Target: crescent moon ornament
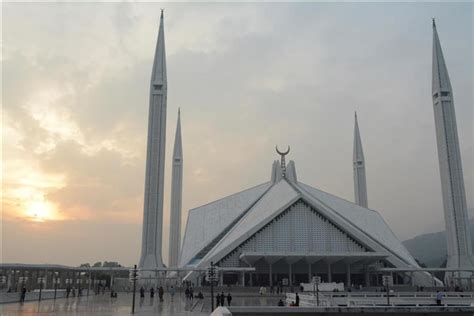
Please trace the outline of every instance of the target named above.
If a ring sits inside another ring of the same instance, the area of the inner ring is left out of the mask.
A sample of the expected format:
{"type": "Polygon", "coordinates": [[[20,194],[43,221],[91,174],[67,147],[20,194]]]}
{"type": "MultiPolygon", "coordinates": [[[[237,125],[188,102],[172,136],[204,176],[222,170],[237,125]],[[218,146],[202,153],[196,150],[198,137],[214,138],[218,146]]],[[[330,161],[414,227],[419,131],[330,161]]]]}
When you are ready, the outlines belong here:
{"type": "Polygon", "coordinates": [[[290,147],[289,144],[286,152],[280,152],[277,145],[276,146],[276,151],[279,155],[283,156],[288,154],[290,150],[290,147]]]}

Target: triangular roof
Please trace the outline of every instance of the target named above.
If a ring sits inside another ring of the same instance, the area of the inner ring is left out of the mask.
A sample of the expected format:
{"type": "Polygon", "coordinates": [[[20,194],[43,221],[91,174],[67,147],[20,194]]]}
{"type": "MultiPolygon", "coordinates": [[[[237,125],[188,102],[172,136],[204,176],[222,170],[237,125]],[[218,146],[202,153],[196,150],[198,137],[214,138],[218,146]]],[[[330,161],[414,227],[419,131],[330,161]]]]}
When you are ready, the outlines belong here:
{"type": "Polygon", "coordinates": [[[285,180],[281,180],[272,186],[259,200],[225,236],[205,257],[204,261],[211,258],[214,260],[226,254],[226,250],[230,251],[237,246],[244,240],[252,235],[266,223],[297,200],[300,196],[298,192],[285,180]]]}
{"type": "MultiPolygon", "coordinates": [[[[328,209],[341,217],[345,224],[351,226],[381,245],[389,251],[395,254],[407,264],[418,265],[408,251],[398,239],[383,219],[379,213],[373,210],[365,208],[341,198],[319,190],[303,183],[296,184],[302,191],[305,197],[309,196],[324,205],[328,209]]],[[[340,224],[342,224],[340,220],[336,221],[340,224]]]]}
{"type": "MultiPolygon", "coordinates": [[[[276,217],[300,200],[304,201],[334,225],[372,252],[378,254],[386,254],[386,260],[396,267],[419,267],[415,260],[391,230],[378,212],[365,208],[343,199],[296,181],[296,168],[294,178],[284,178],[255,187],[190,211],[188,221],[181,259],[181,266],[198,266],[204,268],[212,261],[216,263],[244,243],[268,224],[276,217]]],[[[425,284],[431,284],[432,280],[430,275],[425,273],[416,273],[416,278],[425,284]]]]}
{"type": "Polygon", "coordinates": [[[182,247],[180,262],[181,266],[189,264],[189,261],[205,247],[209,245],[212,241],[228,228],[229,225],[247,210],[260,198],[271,185],[271,181],[262,184],[207,204],[189,211],[185,234],[182,247]]]}

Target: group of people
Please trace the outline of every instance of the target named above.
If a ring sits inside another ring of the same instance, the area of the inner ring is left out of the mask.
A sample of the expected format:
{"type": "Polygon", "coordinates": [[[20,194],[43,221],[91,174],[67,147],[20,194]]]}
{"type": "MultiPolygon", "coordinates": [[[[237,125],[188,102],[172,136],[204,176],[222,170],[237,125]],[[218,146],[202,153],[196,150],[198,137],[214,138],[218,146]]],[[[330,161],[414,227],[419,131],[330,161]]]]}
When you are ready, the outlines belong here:
{"type": "MultiPolygon", "coordinates": [[[[72,287],[72,288],[68,286],[66,289],[66,299],[67,297],[68,299],[71,294],[73,298],[74,297],[76,296],[76,291],[75,287],[72,287]]],[[[80,297],[82,296],[82,289],[80,286],[77,291],[77,296],[80,297]]]]}
{"type": "Polygon", "coordinates": [[[227,306],[231,306],[232,297],[230,293],[226,296],[225,295],[223,291],[222,290],[221,294],[217,293],[216,298],[216,306],[224,306],[225,304],[225,300],[227,297],[227,306]]]}
{"type": "Polygon", "coordinates": [[[274,293],[278,294],[282,294],[283,292],[283,287],[281,282],[279,282],[275,288],[272,284],[270,287],[270,294],[274,294],[274,293]]]}
{"type": "MultiPolygon", "coordinates": [[[[164,290],[162,286],[161,285],[158,289],[158,294],[160,302],[163,302],[164,290]]],[[[142,286],[140,289],[140,297],[143,298],[145,297],[145,293],[146,291],[144,287],[142,286]]],[[[151,287],[149,291],[150,293],[150,298],[152,298],[153,299],[155,295],[155,291],[154,287],[151,287]]],[[[173,293],[172,296],[174,295],[174,292],[172,292],[173,293]]],[[[171,294],[171,290],[170,292],[171,294]]]]}

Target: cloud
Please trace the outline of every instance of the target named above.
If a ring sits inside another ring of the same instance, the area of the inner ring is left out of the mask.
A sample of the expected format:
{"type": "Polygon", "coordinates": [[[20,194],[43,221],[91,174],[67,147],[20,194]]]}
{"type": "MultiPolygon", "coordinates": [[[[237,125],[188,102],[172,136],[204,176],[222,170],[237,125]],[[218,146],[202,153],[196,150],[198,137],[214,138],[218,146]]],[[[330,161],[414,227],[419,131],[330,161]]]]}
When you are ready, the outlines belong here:
{"type": "MultiPolygon", "coordinates": [[[[169,89],[168,93],[167,158],[171,155],[177,110],[181,106],[184,150],[184,177],[183,228],[188,209],[268,180],[275,146],[290,144],[300,180],[352,201],[352,152],[353,112],[357,109],[366,159],[370,206],[380,211],[395,233],[403,239],[422,232],[437,230],[443,222],[441,195],[430,90],[431,70],[431,16],[439,16],[441,38],[453,82],[469,206],[473,204],[473,192],[472,69],[465,66],[472,63],[472,4],[283,4],[166,4],[165,19],[169,89]]],[[[4,251],[4,261],[41,261],[47,258],[30,249],[26,234],[14,232],[38,231],[44,242],[84,238],[90,245],[77,255],[71,254],[68,263],[117,259],[126,265],[136,262],[137,249],[124,251],[120,233],[126,232],[130,247],[140,245],[148,105],[149,81],[158,24],[159,4],[132,3],[46,4],[9,3],[4,5],[3,86],[4,189],[10,196],[5,220],[12,226],[4,232],[4,242],[13,245],[4,251]],[[20,190],[33,191],[35,198],[50,201],[64,217],[62,221],[34,225],[10,214],[21,213],[23,207],[15,194],[20,190]],[[100,245],[108,248],[112,257],[100,258],[100,245]],[[89,232],[87,237],[66,229],[77,224],[77,229],[89,232]],[[19,243],[25,247],[22,253],[13,250],[19,243]]],[[[167,253],[171,164],[168,158],[165,171],[164,258],[167,253]]],[[[56,251],[66,251],[67,242],[58,245],[56,251]]],[[[52,261],[61,262],[59,256],[50,256],[52,261]]]]}

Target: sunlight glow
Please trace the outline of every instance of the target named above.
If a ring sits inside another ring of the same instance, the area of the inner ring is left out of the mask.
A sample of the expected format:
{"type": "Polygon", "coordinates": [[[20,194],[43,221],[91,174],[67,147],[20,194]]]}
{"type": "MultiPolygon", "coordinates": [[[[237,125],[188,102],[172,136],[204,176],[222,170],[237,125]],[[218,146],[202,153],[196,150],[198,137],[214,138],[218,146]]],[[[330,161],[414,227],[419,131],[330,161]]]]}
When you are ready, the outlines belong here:
{"type": "Polygon", "coordinates": [[[32,201],[26,203],[26,218],[33,221],[38,222],[43,222],[49,220],[54,220],[58,219],[52,203],[45,201],[32,201]]]}

